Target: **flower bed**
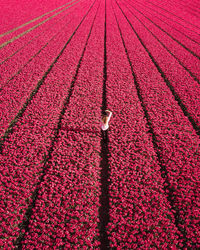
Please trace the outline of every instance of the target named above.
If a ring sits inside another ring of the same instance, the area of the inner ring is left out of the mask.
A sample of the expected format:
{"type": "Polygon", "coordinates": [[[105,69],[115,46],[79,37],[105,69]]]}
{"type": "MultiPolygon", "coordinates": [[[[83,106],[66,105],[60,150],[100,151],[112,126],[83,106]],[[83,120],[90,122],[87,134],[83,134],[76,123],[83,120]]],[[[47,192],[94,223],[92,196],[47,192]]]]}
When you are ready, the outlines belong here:
{"type": "MultiPolygon", "coordinates": [[[[64,30],[63,28],[62,32],[61,32],[49,42],[48,46],[45,47],[37,56],[33,58],[30,63],[25,66],[22,71],[18,73],[15,77],[3,86],[3,90],[1,92],[1,105],[5,108],[1,110],[2,114],[2,118],[0,122],[1,126],[0,133],[3,134],[8,125],[15,116],[26,100],[30,96],[31,92],[35,89],[38,82],[43,76],[53,62],[64,46],[68,40],[72,35],[74,31],[80,22],[83,16],[80,17],[79,8],[76,13],[73,13],[74,17],[64,30]]],[[[89,8],[85,5],[85,12],[89,8]]]]}
{"type": "MultiPolygon", "coordinates": [[[[144,19],[141,15],[134,11],[134,8],[130,8],[131,12],[129,12],[129,19],[141,38],[146,46],[149,50],[153,56],[163,72],[166,77],[167,78],[184,105],[185,105],[188,111],[197,124],[200,125],[200,101],[198,97],[200,90],[200,86],[178,62],[175,58],[172,57],[169,53],[152,35],[135,17],[135,16],[139,18],[163,43],[170,51],[171,47],[175,48],[175,45],[170,40],[165,37],[162,38],[162,31],[159,31],[156,27],[152,27],[149,23],[149,21],[144,19]],[[154,30],[157,29],[157,31],[154,30]]],[[[186,65],[190,64],[190,70],[192,67],[192,72],[197,72],[200,65],[200,61],[192,55],[188,55],[187,51],[183,48],[180,47],[178,57],[181,55],[187,59],[186,65]]],[[[125,6],[130,7],[129,4],[125,6]]],[[[177,54],[173,52],[171,53],[177,54]]]]}
{"type": "Polygon", "coordinates": [[[2,3],[1,6],[0,14],[1,20],[1,28],[0,33],[2,34],[8,32],[8,31],[20,26],[45,14],[58,8],[70,2],[70,0],[66,2],[67,1],[61,0],[63,1],[59,1],[59,6],[57,1],[53,1],[49,2],[48,0],[43,1],[43,0],[36,1],[34,0],[29,1],[29,2],[23,0],[19,2],[17,1],[11,1],[2,3]]]}
{"type": "MultiPolygon", "coordinates": [[[[29,229],[24,239],[23,244],[24,248],[30,248],[35,245],[35,239],[37,239],[37,247],[42,248],[46,246],[53,248],[58,248],[64,246],[68,248],[73,247],[84,249],[88,247],[95,247],[99,245],[99,236],[98,227],[99,221],[98,216],[100,188],[100,158],[99,154],[100,150],[99,122],[97,118],[100,114],[99,106],[101,105],[103,64],[103,21],[101,17],[104,10],[102,2],[101,4],[86,49],[74,86],[74,89],[68,105],[62,119],[59,135],[55,145],[55,149],[52,154],[52,157],[46,168],[47,170],[44,179],[39,188],[40,190],[30,222],[29,229]],[[92,73],[97,69],[96,76],[92,73]],[[95,97],[95,102],[90,101],[95,97]]],[[[88,28],[91,23],[87,20],[88,28]]],[[[94,16],[90,15],[91,21],[94,16]]]]}
{"type": "MultiPolygon", "coordinates": [[[[32,202],[31,197],[38,184],[41,180],[45,160],[48,156],[48,151],[51,145],[57,125],[64,98],[69,89],[72,78],[75,73],[79,58],[89,31],[90,26],[93,20],[95,11],[97,7],[96,4],[88,16],[82,24],[70,43],[53,68],[31,103],[27,108],[24,114],[15,127],[13,132],[5,143],[1,157],[1,176],[3,189],[1,189],[1,194],[2,198],[1,205],[1,219],[2,223],[1,232],[5,246],[11,246],[12,242],[19,236],[20,229],[19,225],[25,218],[24,214],[28,207],[32,202]],[[2,212],[6,209],[6,213],[2,212]],[[68,62],[67,64],[62,62],[68,62]]],[[[70,26],[75,28],[77,24],[82,18],[79,11],[79,19],[74,20],[75,24],[70,26]]],[[[85,13],[89,10],[86,8],[85,13]]]]}
{"type": "MultiPolygon", "coordinates": [[[[169,52],[170,51],[198,77],[198,62],[188,52],[151,23],[131,6],[135,6],[150,17],[151,11],[140,7],[145,4],[172,18],[173,25],[178,21],[176,28],[189,33],[193,30],[196,38],[199,23],[190,24],[197,17],[190,17],[196,7],[194,2],[181,13],[185,1],[165,1],[163,6],[159,0],[145,2],[131,1],[129,6],[126,1],[110,0],[92,2],[84,0],[77,5],[0,50],[4,57],[20,50],[1,65],[0,114],[0,165],[0,246],[6,249],[111,249],[196,249],[200,248],[199,233],[199,166],[200,140],[197,127],[192,120],[199,124],[199,102],[198,97],[199,87],[197,83],[169,52]],[[107,132],[102,132],[100,126],[101,113],[106,109],[113,111],[107,132]],[[134,16],[132,11],[162,42],[169,49],[168,53],[158,41],[134,16]],[[181,101],[187,108],[191,116],[187,116],[181,101]],[[21,67],[22,68],[15,77],[6,83],[21,67]],[[175,91],[182,101],[175,100],[175,91]],[[190,15],[184,16],[186,9],[190,15]],[[177,16],[169,13],[177,11],[177,16]]],[[[16,21],[17,25],[33,18],[35,14],[40,15],[41,1],[37,6],[20,20],[16,21]]],[[[156,16],[151,18],[165,29],[177,36],[176,32],[170,30],[156,16]]],[[[54,0],[49,6],[45,6],[45,11],[57,6],[54,0]]],[[[14,24],[8,19],[10,27],[14,24]]]]}
{"type": "MultiPolygon", "coordinates": [[[[33,56],[35,51],[34,48],[33,43],[37,43],[35,50],[36,49],[40,46],[40,42],[41,44],[48,41],[48,37],[50,38],[54,36],[59,30],[59,28],[63,27],[63,18],[65,21],[65,25],[67,25],[67,21],[69,22],[71,17],[67,15],[72,11],[78,6],[79,6],[79,8],[83,6],[83,2],[77,3],[77,1],[75,1],[64,8],[62,13],[61,10],[55,13],[50,15],[51,18],[45,22],[42,22],[47,19],[49,18],[47,16],[43,21],[39,20],[38,26],[34,29],[31,30],[17,39],[2,48],[1,47],[1,52],[0,56],[1,60],[0,63],[4,65],[4,61],[7,61],[11,56],[17,54],[19,50],[20,52],[20,56],[23,58],[26,53],[25,51],[20,51],[28,48],[25,46],[31,46],[32,50],[28,52],[31,53],[29,57],[30,58],[32,54],[33,56]],[[60,14],[57,13],[61,12],[60,14]]],[[[24,32],[32,28],[38,24],[34,24],[28,28],[25,28],[24,32]]],[[[22,30],[19,30],[17,35],[22,34],[22,30]]],[[[5,37],[5,41],[9,41],[9,39],[5,37]]],[[[10,36],[15,37],[12,32],[10,36]]]]}
{"type": "MultiPolygon", "coordinates": [[[[172,211],[175,209],[174,216],[178,216],[177,222],[176,222],[180,232],[184,234],[185,240],[190,248],[194,244],[199,244],[197,236],[199,229],[197,226],[198,197],[197,199],[198,182],[196,178],[196,174],[198,170],[199,164],[198,156],[199,154],[199,138],[190,123],[187,117],[183,113],[152,61],[134,33],[130,25],[126,20],[120,9],[115,5],[116,10],[122,32],[129,55],[131,60],[138,84],[141,90],[141,95],[143,99],[151,121],[153,132],[156,137],[157,152],[160,158],[160,162],[163,168],[161,172],[165,182],[163,187],[173,207],[172,211]]],[[[124,8],[123,9],[125,14],[129,19],[131,17],[128,11],[124,8]]]]}
{"type": "MultiPolygon", "coordinates": [[[[111,247],[117,247],[130,249],[134,249],[138,247],[142,249],[153,248],[162,248],[170,246],[175,246],[178,242],[178,232],[176,228],[171,207],[163,190],[163,180],[161,177],[159,163],[152,143],[152,139],[147,127],[147,121],[139,98],[137,92],[132,74],[121,39],[116,22],[110,22],[115,19],[111,6],[108,5],[108,13],[109,11],[107,31],[108,36],[107,40],[108,54],[108,93],[109,107],[115,111],[109,134],[110,145],[109,149],[111,155],[109,159],[110,165],[110,222],[108,228],[111,247]]],[[[120,23],[123,29],[124,22],[121,18],[120,23]]]]}

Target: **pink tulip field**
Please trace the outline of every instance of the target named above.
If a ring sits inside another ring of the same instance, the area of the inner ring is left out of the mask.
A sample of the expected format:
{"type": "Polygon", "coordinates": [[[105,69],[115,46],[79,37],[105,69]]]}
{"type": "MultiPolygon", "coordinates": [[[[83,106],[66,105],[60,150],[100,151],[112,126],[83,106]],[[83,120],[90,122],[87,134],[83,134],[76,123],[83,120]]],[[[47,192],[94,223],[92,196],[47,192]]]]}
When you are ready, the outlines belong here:
{"type": "Polygon", "coordinates": [[[0,249],[200,249],[200,76],[200,6],[198,0],[83,0],[15,1],[0,1],[0,174],[0,249]],[[102,112],[107,109],[113,111],[108,130],[102,132],[100,124],[102,112]]]}

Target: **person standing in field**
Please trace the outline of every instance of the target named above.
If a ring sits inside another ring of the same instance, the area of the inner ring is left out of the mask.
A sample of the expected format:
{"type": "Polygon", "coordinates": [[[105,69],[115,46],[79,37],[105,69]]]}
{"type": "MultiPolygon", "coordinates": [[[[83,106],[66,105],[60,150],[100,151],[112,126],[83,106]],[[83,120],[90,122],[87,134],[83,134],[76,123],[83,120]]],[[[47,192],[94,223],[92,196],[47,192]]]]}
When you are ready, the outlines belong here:
{"type": "Polygon", "coordinates": [[[111,111],[107,109],[107,110],[104,111],[102,116],[101,123],[101,128],[104,132],[105,131],[109,128],[109,122],[112,115],[112,112],[111,111]]]}

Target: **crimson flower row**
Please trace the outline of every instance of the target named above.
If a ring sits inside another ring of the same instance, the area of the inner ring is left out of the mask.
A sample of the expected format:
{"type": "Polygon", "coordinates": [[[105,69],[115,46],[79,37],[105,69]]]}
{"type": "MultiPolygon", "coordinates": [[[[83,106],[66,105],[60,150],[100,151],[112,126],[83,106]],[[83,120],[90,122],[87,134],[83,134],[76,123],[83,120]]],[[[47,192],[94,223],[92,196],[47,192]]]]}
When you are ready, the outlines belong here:
{"type": "MultiPolygon", "coordinates": [[[[76,13],[70,13],[75,10],[70,9],[62,15],[58,21],[54,20],[47,25],[49,26],[43,28],[42,32],[36,31],[30,36],[33,36],[33,40],[28,40],[31,38],[23,36],[23,41],[19,41],[18,45],[12,43],[11,47],[6,46],[8,54],[9,55],[8,60],[3,63],[2,64],[0,71],[2,79],[1,83],[1,87],[4,88],[4,86],[8,84],[8,81],[18,74],[22,71],[25,66],[29,63],[48,46],[56,46],[51,43],[53,39],[56,40],[60,37],[61,33],[66,29],[69,24],[70,26],[71,19],[75,18],[76,13]],[[11,54],[14,50],[17,54],[11,54]]],[[[79,8],[83,8],[86,5],[80,4],[79,8]]]]}
{"type": "MultiPolygon", "coordinates": [[[[19,51],[21,56],[23,59],[23,54],[26,53],[23,49],[27,49],[27,45],[33,49],[30,52],[29,50],[30,56],[35,54],[33,53],[36,52],[33,48],[33,45],[36,41],[38,44],[37,47],[41,45],[39,43],[43,43],[48,41],[48,35],[50,39],[55,33],[59,31],[59,26],[62,27],[63,21],[64,18],[65,20],[65,25],[70,19],[68,16],[69,13],[74,10],[77,6],[81,7],[83,2],[80,2],[80,4],[76,4],[76,2],[74,2],[66,6],[66,10],[55,16],[51,18],[47,21],[43,23],[40,21],[41,25],[38,24],[37,28],[31,30],[17,39],[3,47],[1,50],[1,64],[5,65],[5,61],[12,60],[12,56],[19,56],[19,51]],[[54,31],[54,34],[50,36],[51,32],[54,31]]],[[[32,23],[32,27],[36,26],[32,23]]],[[[9,61],[7,65],[12,61],[9,61]]],[[[21,33],[23,32],[19,31],[21,35],[21,33]]]]}
{"type": "MultiPolygon", "coordinates": [[[[145,10],[143,9],[147,10],[148,13],[154,16],[160,20],[164,23],[169,25],[173,29],[182,33],[187,36],[188,36],[194,40],[194,41],[198,43],[199,42],[199,38],[198,34],[191,29],[190,29],[177,21],[174,20],[167,15],[167,13],[165,13],[160,9],[156,8],[156,7],[149,4],[149,5],[143,3],[138,1],[135,1],[136,4],[139,4],[140,8],[142,6],[143,8],[141,9],[145,10]]],[[[133,2],[130,3],[133,4],[133,2]]]]}
{"type": "Polygon", "coordinates": [[[200,25],[198,25],[199,21],[196,16],[192,15],[189,13],[188,12],[188,7],[185,12],[185,10],[181,10],[176,6],[176,2],[168,1],[163,2],[159,1],[155,1],[157,2],[152,2],[149,4],[155,8],[155,9],[159,9],[161,12],[166,14],[174,20],[178,21],[186,27],[191,29],[197,33],[199,32],[200,25]]]}
{"type": "MultiPolygon", "coordinates": [[[[15,126],[13,132],[5,143],[1,157],[1,188],[2,206],[1,217],[2,224],[1,231],[3,238],[4,246],[12,246],[12,242],[19,236],[20,226],[23,222],[25,217],[25,212],[32,202],[31,198],[34,191],[41,181],[41,177],[45,168],[44,163],[48,156],[49,149],[52,147],[52,141],[55,136],[55,130],[58,125],[59,117],[63,104],[70,87],[70,84],[76,71],[76,67],[79,59],[97,8],[97,4],[95,4],[78,30],[51,71],[35,96],[27,108],[23,116],[15,126]],[[10,188],[10,184],[14,188],[10,188]]],[[[79,10],[78,17],[72,20],[70,28],[67,28],[70,36],[89,8],[85,8],[83,12],[79,10]]]]}
{"type": "MultiPolygon", "coordinates": [[[[58,139],[49,164],[47,173],[40,187],[40,192],[30,222],[29,230],[26,235],[23,242],[24,249],[33,247],[37,240],[37,247],[42,248],[46,246],[57,248],[61,247],[79,249],[97,248],[100,244],[99,237],[99,226],[100,222],[99,215],[99,197],[101,193],[100,180],[100,154],[101,149],[100,144],[100,130],[98,118],[100,115],[100,109],[102,98],[103,68],[103,33],[104,29],[103,20],[104,5],[101,2],[94,24],[78,73],[70,100],[62,120],[58,139]]],[[[87,22],[85,28],[91,25],[87,22]]]]}
{"type": "Polygon", "coordinates": [[[177,40],[189,49],[191,50],[198,55],[200,55],[199,52],[199,44],[198,44],[194,42],[189,38],[185,36],[176,30],[171,28],[170,26],[163,22],[162,21],[162,20],[155,15],[147,9],[139,5],[135,4],[131,4],[132,6],[136,6],[137,10],[139,10],[145,16],[148,18],[166,32],[166,35],[168,35],[177,40]]]}
{"type": "MultiPolygon", "coordinates": [[[[36,87],[38,80],[40,80],[44,74],[48,69],[60,52],[66,43],[70,38],[80,22],[83,16],[80,16],[80,9],[73,13],[74,17],[64,30],[51,40],[48,45],[35,57],[34,57],[32,61],[24,67],[22,71],[6,84],[1,92],[1,106],[2,118],[0,123],[2,128],[0,130],[2,136],[9,123],[16,115],[19,110],[23,105],[27,98],[29,98],[30,94],[36,87]]],[[[88,4],[85,8],[85,13],[88,8],[88,4]]],[[[27,55],[28,57],[28,50],[27,55]]]]}
{"type": "Polygon", "coordinates": [[[192,73],[200,80],[200,76],[198,71],[199,65],[199,59],[193,55],[183,47],[184,46],[189,49],[193,52],[198,56],[200,55],[199,53],[199,49],[200,45],[199,45],[188,39],[184,43],[184,39],[181,36],[181,34],[177,35],[178,36],[173,35],[173,31],[172,29],[168,30],[169,28],[157,18],[153,17],[149,14],[147,10],[140,7],[136,7],[140,12],[134,10],[134,5],[130,8],[130,4],[128,6],[126,2],[126,6],[129,7],[134,14],[135,15],[152,31],[154,35],[158,37],[160,41],[162,41],[169,50],[181,61],[184,66],[191,70],[192,73]],[[150,21],[151,20],[157,25],[161,27],[162,28],[160,29],[151,23],[150,21]],[[179,45],[177,40],[183,44],[183,46],[179,45]],[[170,37],[174,37],[177,41],[176,42],[170,37]],[[166,34],[165,31],[169,32],[166,34]],[[149,21],[147,18],[151,19],[149,21]],[[163,29],[163,32],[161,29],[163,29]]]}
{"type": "MultiPolygon", "coordinates": [[[[162,167],[161,171],[163,178],[166,192],[172,208],[177,211],[172,213],[178,218],[177,225],[179,231],[184,233],[181,237],[186,238],[187,243],[190,247],[194,244],[199,244],[196,235],[199,230],[197,223],[197,216],[198,206],[196,193],[198,189],[198,184],[196,178],[196,174],[199,164],[198,160],[199,148],[199,138],[186,116],[184,116],[183,112],[155,66],[144,48],[138,38],[134,33],[129,23],[128,23],[119,7],[115,3],[115,8],[117,16],[122,32],[123,39],[126,46],[140,92],[141,97],[147,110],[153,133],[154,143],[160,163],[162,167]],[[189,226],[192,225],[192,230],[189,226]]],[[[128,19],[131,18],[128,11],[123,8],[124,12],[128,19]]],[[[140,37],[142,32],[141,30],[140,37]]]]}
{"type": "MultiPolygon", "coordinates": [[[[110,221],[108,225],[109,238],[111,242],[111,247],[117,247],[131,249],[140,248],[142,249],[175,246],[179,243],[178,234],[170,204],[163,190],[163,180],[160,174],[160,167],[158,161],[152,142],[151,136],[148,132],[147,123],[135,85],[131,70],[122,42],[116,21],[111,24],[111,20],[116,20],[109,1],[108,1],[107,36],[107,51],[108,71],[107,92],[109,105],[115,112],[111,125],[109,133],[109,146],[110,156],[109,160],[110,166],[110,221]]],[[[132,34],[122,26],[129,36],[132,34]]]]}
{"type": "MultiPolygon", "coordinates": [[[[168,80],[171,84],[190,114],[192,115],[192,117],[197,124],[200,125],[200,102],[198,99],[198,94],[200,91],[200,86],[178,62],[175,58],[171,56],[167,50],[152,36],[148,30],[144,29],[143,25],[135,19],[131,12],[127,12],[127,15],[131,23],[155,59],[168,80]]],[[[194,65],[193,72],[198,72],[197,67],[200,68],[200,61],[195,59],[192,55],[189,57],[187,57],[187,60],[190,65],[194,65]]],[[[171,50],[172,45],[170,46],[171,41],[165,38],[161,39],[166,46],[171,50]]],[[[160,39],[162,36],[162,31],[158,31],[154,34],[160,39]]],[[[179,47],[180,54],[184,55],[186,49],[179,47]]],[[[141,18],[145,25],[147,22],[141,18]]]]}
{"type": "Polygon", "coordinates": [[[25,31],[45,20],[49,17],[63,9],[66,4],[66,2],[60,1],[62,2],[58,5],[55,0],[51,2],[46,5],[48,7],[46,12],[44,12],[45,8],[41,9],[41,4],[44,6],[44,3],[38,3],[36,5],[35,1],[34,1],[24,4],[25,8],[26,9],[22,9],[24,8],[22,3],[19,5],[15,3],[13,7],[8,7],[7,11],[1,15],[5,18],[6,22],[6,24],[2,27],[6,28],[5,33],[5,35],[2,28],[1,34],[4,34],[0,39],[0,44],[1,44],[20,34],[25,31]],[[30,5],[34,5],[38,7],[38,9],[36,9],[32,6],[30,5]],[[10,14],[9,11],[14,11],[14,13],[10,14]],[[8,19],[12,17],[12,21],[8,19]],[[6,13],[7,13],[6,18],[5,15],[6,13]],[[14,30],[11,32],[9,31],[14,30]],[[20,8],[20,10],[17,9],[20,8]],[[58,8],[61,7],[60,9],[58,8]]]}

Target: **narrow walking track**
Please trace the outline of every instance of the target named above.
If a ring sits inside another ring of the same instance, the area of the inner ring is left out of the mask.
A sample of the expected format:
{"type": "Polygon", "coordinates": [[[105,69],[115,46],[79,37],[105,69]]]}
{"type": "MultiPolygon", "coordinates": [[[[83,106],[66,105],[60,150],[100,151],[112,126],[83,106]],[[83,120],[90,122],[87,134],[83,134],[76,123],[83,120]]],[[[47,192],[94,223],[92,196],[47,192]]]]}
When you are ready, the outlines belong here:
{"type": "MultiPolygon", "coordinates": [[[[100,178],[101,176],[101,194],[99,200],[101,205],[99,209],[99,215],[100,223],[99,221],[100,239],[100,248],[103,249],[109,249],[109,242],[107,230],[108,223],[110,219],[109,216],[110,210],[109,212],[110,207],[109,192],[109,180],[110,176],[109,155],[109,147],[108,149],[109,141],[109,132],[107,131],[101,131],[101,160],[100,164],[101,172],[100,178]]],[[[103,75],[102,104],[101,108],[102,114],[107,108],[107,5],[106,7],[107,0],[105,0],[105,5],[104,32],[104,60],[103,75]]]]}
{"type": "Polygon", "coordinates": [[[2,29],[0,55],[0,188],[0,245],[6,249],[116,249],[196,249],[200,248],[199,207],[200,127],[200,94],[199,52],[200,46],[198,5],[190,0],[178,1],[149,1],[101,0],[60,1],[59,5],[53,0],[41,11],[42,2],[31,0],[28,5],[35,6],[30,14],[28,6],[24,15],[20,16],[21,11],[25,6],[16,5],[16,26],[7,15],[8,25],[2,29]],[[100,124],[101,114],[108,108],[113,112],[108,131],[101,131],[100,124]]]}

